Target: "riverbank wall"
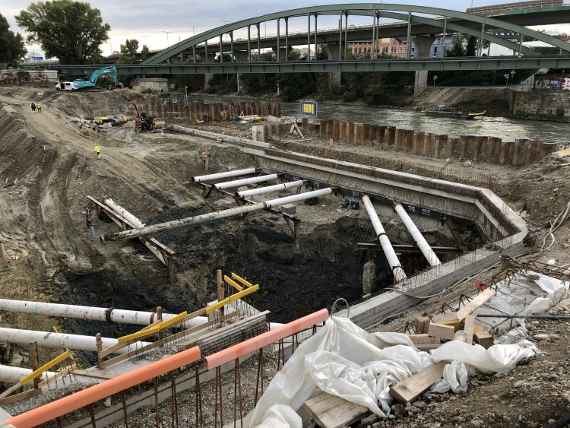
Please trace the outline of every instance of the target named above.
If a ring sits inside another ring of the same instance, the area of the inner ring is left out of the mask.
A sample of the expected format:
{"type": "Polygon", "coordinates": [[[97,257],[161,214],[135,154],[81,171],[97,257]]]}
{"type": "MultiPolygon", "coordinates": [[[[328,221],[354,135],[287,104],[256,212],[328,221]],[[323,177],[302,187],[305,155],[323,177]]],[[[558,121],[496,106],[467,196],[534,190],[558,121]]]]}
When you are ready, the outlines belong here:
{"type": "Polygon", "coordinates": [[[519,119],[570,122],[570,91],[556,90],[550,90],[535,90],[528,92],[521,92],[515,91],[512,95],[512,117],[519,119]]]}

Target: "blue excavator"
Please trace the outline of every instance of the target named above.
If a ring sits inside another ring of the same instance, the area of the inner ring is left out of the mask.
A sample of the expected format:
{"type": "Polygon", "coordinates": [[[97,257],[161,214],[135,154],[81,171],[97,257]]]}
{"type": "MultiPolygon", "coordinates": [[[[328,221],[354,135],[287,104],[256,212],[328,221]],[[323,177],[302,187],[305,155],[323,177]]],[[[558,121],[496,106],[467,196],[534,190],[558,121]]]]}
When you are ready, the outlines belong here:
{"type": "Polygon", "coordinates": [[[107,77],[111,82],[109,86],[115,87],[120,86],[118,79],[118,74],[116,66],[112,65],[98,69],[92,72],[89,80],[77,79],[70,82],[66,81],[58,82],[55,89],[62,91],[75,91],[93,89],[97,88],[97,83],[100,78],[109,76],[107,77]]]}

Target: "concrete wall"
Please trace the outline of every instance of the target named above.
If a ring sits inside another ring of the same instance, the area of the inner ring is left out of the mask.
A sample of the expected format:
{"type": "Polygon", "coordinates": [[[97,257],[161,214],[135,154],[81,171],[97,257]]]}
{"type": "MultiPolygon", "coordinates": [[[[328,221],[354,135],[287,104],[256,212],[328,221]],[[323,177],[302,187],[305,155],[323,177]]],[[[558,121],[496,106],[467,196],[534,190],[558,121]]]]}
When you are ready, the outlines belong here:
{"type": "Polygon", "coordinates": [[[538,141],[520,140],[516,142],[505,142],[498,138],[483,136],[464,136],[460,138],[453,138],[446,135],[440,135],[390,127],[335,120],[322,120],[320,124],[319,137],[328,142],[376,147],[383,150],[389,150],[403,152],[421,156],[443,159],[451,158],[461,160],[466,160],[519,167],[538,161],[548,154],[556,150],[556,145],[548,144],[538,141]]]}
{"type": "Polygon", "coordinates": [[[541,120],[558,120],[567,122],[570,121],[570,91],[539,90],[535,90],[530,92],[513,92],[513,98],[512,113],[514,117],[541,120]]]}
{"type": "Polygon", "coordinates": [[[168,92],[169,90],[168,79],[164,78],[141,78],[134,81],[132,86],[136,90],[142,91],[148,89],[158,92],[168,92]]]}

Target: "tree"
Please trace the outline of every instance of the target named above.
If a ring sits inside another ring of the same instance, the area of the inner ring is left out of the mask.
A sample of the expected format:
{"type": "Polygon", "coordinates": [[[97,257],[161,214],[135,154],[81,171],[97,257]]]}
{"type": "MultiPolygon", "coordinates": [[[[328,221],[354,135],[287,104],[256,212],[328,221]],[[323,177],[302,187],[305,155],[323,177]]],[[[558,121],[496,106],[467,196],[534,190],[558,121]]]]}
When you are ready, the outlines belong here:
{"type": "Polygon", "coordinates": [[[453,48],[449,50],[446,56],[451,57],[460,57],[465,56],[466,53],[464,45],[465,41],[464,37],[461,35],[457,35],[453,48]]]}
{"type": "Polygon", "coordinates": [[[21,60],[25,56],[26,52],[22,36],[9,30],[9,25],[5,17],[0,14],[0,63],[5,63],[13,65],[21,60]]]}
{"type": "Polygon", "coordinates": [[[472,57],[476,56],[477,52],[478,39],[476,37],[472,36],[468,39],[466,50],[466,56],[472,57]]]}
{"type": "Polygon", "coordinates": [[[69,0],[53,0],[32,3],[28,8],[20,13],[16,18],[17,23],[29,33],[28,42],[39,42],[48,57],[57,57],[64,64],[84,64],[98,61],[101,55],[100,45],[108,39],[109,25],[103,22],[100,11],[86,3],[69,0]]]}
{"type": "Polygon", "coordinates": [[[138,40],[134,39],[126,39],[124,46],[123,43],[120,47],[120,53],[119,62],[126,64],[132,64],[137,62],[138,56],[138,52],[139,44],[138,40]]]}
{"type": "Polygon", "coordinates": [[[143,45],[140,55],[140,61],[144,61],[152,55],[147,45],[143,45]]]}

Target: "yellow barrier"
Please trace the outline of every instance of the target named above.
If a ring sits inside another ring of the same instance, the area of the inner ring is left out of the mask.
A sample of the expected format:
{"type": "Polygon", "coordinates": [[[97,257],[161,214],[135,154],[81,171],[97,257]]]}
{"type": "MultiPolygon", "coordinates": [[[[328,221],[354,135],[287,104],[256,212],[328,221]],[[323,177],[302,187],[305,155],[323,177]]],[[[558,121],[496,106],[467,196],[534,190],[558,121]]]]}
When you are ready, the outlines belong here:
{"type": "Polygon", "coordinates": [[[245,289],[217,303],[210,305],[206,307],[206,314],[210,314],[220,309],[226,305],[232,303],[258,291],[259,287],[258,285],[245,289]]]}
{"type": "Polygon", "coordinates": [[[30,374],[20,379],[19,384],[24,385],[30,382],[39,377],[45,372],[51,368],[59,364],[72,356],[71,351],[66,351],[43,365],[34,371],[30,374]]]}
{"type": "Polygon", "coordinates": [[[232,272],[231,275],[233,279],[238,281],[245,285],[247,287],[253,287],[254,285],[242,277],[232,272]]]}
{"type": "Polygon", "coordinates": [[[239,284],[226,275],[224,275],[224,280],[227,284],[231,286],[238,291],[238,292],[243,290],[245,288],[239,284]]]}
{"type": "Polygon", "coordinates": [[[160,322],[160,323],[150,325],[139,331],[122,337],[118,339],[119,343],[123,343],[128,342],[139,339],[156,334],[163,330],[170,328],[186,320],[189,314],[185,311],[177,315],[169,320],[160,322]]]}

